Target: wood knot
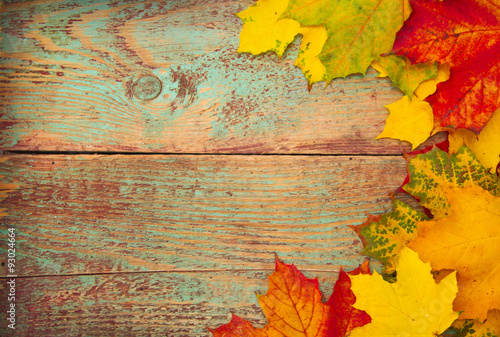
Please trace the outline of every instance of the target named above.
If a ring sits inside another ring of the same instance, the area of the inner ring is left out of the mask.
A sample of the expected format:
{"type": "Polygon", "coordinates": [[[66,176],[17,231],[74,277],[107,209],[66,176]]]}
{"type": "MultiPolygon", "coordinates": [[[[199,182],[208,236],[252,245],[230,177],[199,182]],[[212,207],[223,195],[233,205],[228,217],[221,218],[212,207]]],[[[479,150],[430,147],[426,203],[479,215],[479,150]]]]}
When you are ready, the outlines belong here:
{"type": "Polygon", "coordinates": [[[138,99],[143,100],[151,100],[157,97],[161,93],[162,87],[162,83],[156,76],[150,75],[143,75],[139,77],[132,83],[131,90],[132,95],[138,99]]]}

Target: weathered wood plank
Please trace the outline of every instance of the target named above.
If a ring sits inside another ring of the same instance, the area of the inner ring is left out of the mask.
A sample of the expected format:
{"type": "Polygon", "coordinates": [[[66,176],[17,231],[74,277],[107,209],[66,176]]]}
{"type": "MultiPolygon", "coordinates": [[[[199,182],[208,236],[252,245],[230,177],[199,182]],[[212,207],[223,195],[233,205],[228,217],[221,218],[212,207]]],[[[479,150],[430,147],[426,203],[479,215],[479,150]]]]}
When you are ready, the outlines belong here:
{"type": "Polygon", "coordinates": [[[327,88],[318,83],[310,93],[299,69],[292,66],[298,43],[280,60],[274,55],[268,54],[257,57],[236,53],[241,22],[234,14],[252,4],[251,0],[212,0],[146,1],[66,0],[5,3],[1,15],[0,110],[0,149],[11,150],[154,152],[179,153],[401,153],[400,141],[373,139],[382,131],[387,113],[385,106],[403,95],[388,80],[376,78],[373,70],[366,77],[356,76],[335,80],[327,88]],[[161,83],[161,91],[156,98],[149,100],[138,99],[154,96],[159,84],[158,79],[161,83]]]}
{"type": "MultiPolygon", "coordinates": [[[[0,165],[0,175],[5,175],[8,182],[14,182],[21,186],[0,203],[0,208],[7,208],[9,215],[3,219],[4,227],[14,226],[18,233],[18,274],[23,276],[101,273],[132,271],[166,271],[232,269],[270,269],[275,252],[304,269],[329,270],[359,264],[363,257],[359,255],[362,246],[354,232],[346,226],[364,222],[367,212],[378,213],[391,209],[389,193],[395,190],[405,177],[405,163],[402,157],[370,156],[198,156],[118,155],[114,156],[16,155],[0,165]]],[[[1,259],[6,259],[4,247],[0,247],[1,259]]]]}
{"type": "MultiPolygon", "coordinates": [[[[267,290],[268,284],[266,277],[272,270],[267,271],[254,271],[163,273],[147,273],[29,278],[17,279],[16,289],[17,315],[16,330],[15,334],[2,323],[0,327],[0,335],[5,336],[34,336],[41,337],[66,336],[166,336],[170,337],[201,336],[212,336],[205,327],[215,327],[228,322],[232,313],[250,320],[256,326],[263,326],[266,322],[254,293],[264,294],[267,290]]],[[[331,294],[338,272],[303,272],[306,276],[312,278],[318,276],[321,290],[326,298],[331,294]]],[[[0,289],[1,299],[6,298],[5,289],[0,289]]],[[[0,301],[0,311],[6,309],[4,301],[0,301]]]]}

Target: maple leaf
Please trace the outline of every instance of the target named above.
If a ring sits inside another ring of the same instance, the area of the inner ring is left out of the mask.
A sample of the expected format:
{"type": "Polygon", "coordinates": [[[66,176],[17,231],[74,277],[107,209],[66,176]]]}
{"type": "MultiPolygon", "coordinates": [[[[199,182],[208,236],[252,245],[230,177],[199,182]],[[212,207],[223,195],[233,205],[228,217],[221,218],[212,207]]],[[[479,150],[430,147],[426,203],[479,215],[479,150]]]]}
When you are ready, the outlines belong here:
{"type": "Polygon", "coordinates": [[[425,215],[412,208],[407,204],[399,200],[395,199],[393,203],[393,211],[382,215],[375,216],[369,215],[367,221],[361,225],[351,226],[360,238],[364,246],[362,253],[373,257],[381,261],[385,266],[384,273],[392,273],[396,268],[396,264],[399,258],[399,252],[417,237],[417,222],[428,219],[425,215]]]}
{"type": "Polygon", "coordinates": [[[326,68],[326,81],[329,82],[333,79],[355,73],[365,73],[370,63],[380,55],[390,51],[397,31],[402,27],[404,21],[409,16],[411,9],[407,0],[369,0],[341,1],[335,2],[327,0],[290,0],[287,8],[281,17],[296,20],[303,26],[312,26],[321,25],[325,27],[328,37],[318,57],[326,68]]]}
{"type": "Polygon", "coordinates": [[[236,15],[243,21],[243,27],[240,36],[240,45],[237,52],[246,52],[257,55],[271,50],[281,57],[288,46],[293,40],[297,34],[302,34],[302,39],[297,58],[294,65],[301,68],[303,73],[307,80],[310,89],[313,83],[326,80],[326,71],[318,56],[327,38],[327,34],[326,29],[322,26],[301,27],[297,21],[290,19],[280,19],[280,17],[287,7],[289,0],[259,0],[255,4],[236,15]]]}
{"type": "Polygon", "coordinates": [[[214,337],[246,336],[251,337],[265,337],[269,336],[266,333],[259,329],[254,328],[250,322],[243,319],[233,314],[230,322],[215,329],[209,329],[214,337]]]}
{"type": "MultiPolygon", "coordinates": [[[[209,329],[215,337],[247,336],[264,337],[284,336],[289,337],[301,336],[332,337],[342,337],[355,328],[370,322],[370,318],[365,312],[351,307],[357,299],[350,289],[351,281],[347,273],[341,269],[331,297],[325,305],[321,300],[321,293],[319,289],[317,279],[308,279],[293,265],[288,265],[276,259],[276,268],[274,273],[268,276],[269,282],[269,288],[266,295],[258,296],[259,303],[269,322],[263,329],[255,329],[250,323],[234,315],[228,324],[223,325],[216,329],[209,329]]],[[[368,261],[348,274],[362,274],[369,274],[368,261]]]]}
{"type": "Polygon", "coordinates": [[[364,274],[369,275],[371,274],[368,261],[365,261],[360,267],[348,273],[344,272],[341,267],[338,280],[334,286],[334,290],[327,303],[330,309],[326,332],[324,336],[331,337],[340,337],[345,336],[352,330],[357,327],[360,327],[370,322],[371,322],[371,317],[364,311],[354,308],[353,305],[356,302],[356,298],[351,289],[351,278],[347,275],[357,275],[364,274]]]}
{"type": "Polygon", "coordinates": [[[285,336],[314,336],[323,335],[326,328],[326,321],[328,314],[328,307],[321,300],[321,293],[319,289],[317,279],[308,279],[293,265],[287,265],[276,259],[276,271],[272,274],[268,276],[269,284],[269,288],[266,295],[258,296],[259,303],[269,323],[264,329],[271,337],[276,331],[285,336]]]}
{"type": "Polygon", "coordinates": [[[412,156],[407,156],[409,179],[409,183],[404,185],[403,189],[420,200],[420,204],[430,210],[436,220],[447,216],[450,212],[450,207],[445,190],[446,188],[463,187],[467,187],[476,184],[495,195],[500,195],[500,180],[495,176],[489,173],[479,162],[475,157],[471,150],[464,146],[458,150],[457,154],[451,155],[437,148],[425,153],[412,156]]]}
{"type": "Polygon", "coordinates": [[[412,150],[424,142],[431,134],[433,127],[433,118],[432,109],[429,103],[416,99],[410,100],[407,95],[399,100],[386,106],[390,113],[386,120],[386,123],[383,132],[376,137],[376,139],[385,138],[391,138],[409,142],[412,146],[412,150]]]}
{"type": "Polygon", "coordinates": [[[497,288],[500,283],[500,266],[498,258],[500,254],[500,198],[495,196],[478,186],[461,188],[447,188],[443,189],[451,208],[450,214],[446,217],[438,220],[418,222],[418,237],[408,246],[419,253],[420,258],[424,261],[430,261],[432,267],[437,270],[446,269],[453,269],[458,271],[458,284],[460,290],[454,303],[454,310],[463,311],[461,318],[475,318],[486,319],[488,309],[500,308],[500,293],[497,288]]]}
{"type": "Polygon", "coordinates": [[[430,136],[434,126],[434,120],[432,108],[428,102],[423,101],[426,97],[435,92],[438,83],[445,81],[449,78],[449,67],[446,63],[439,66],[436,78],[426,80],[419,84],[411,100],[406,96],[395,102],[386,106],[390,112],[384,129],[382,133],[375,138],[392,138],[410,142],[413,150],[425,141],[430,136]]]}
{"type": "Polygon", "coordinates": [[[499,165],[500,161],[500,108],[493,115],[486,125],[481,131],[478,136],[472,132],[466,129],[449,130],[449,136],[450,146],[449,153],[456,153],[461,146],[465,145],[471,149],[480,163],[492,173],[494,173],[499,165]]]}
{"type": "Polygon", "coordinates": [[[459,0],[451,1],[429,0],[415,0],[411,2],[413,13],[398,34],[392,50],[398,54],[406,56],[414,63],[431,62],[448,63],[451,67],[451,75],[449,80],[438,85],[438,91],[427,99],[433,107],[436,126],[470,129],[479,132],[500,104],[500,6],[497,1],[481,0],[459,0]]]}
{"type": "Polygon", "coordinates": [[[401,252],[397,268],[397,282],[391,283],[384,280],[380,274],[350,276],[352,283],[351,288],[357,299],[354,307],[367,312],[372,318],[371,323],[352,330],[350,336],[354,337],[365,336],[405,336],[434,337],[448,328],[460,313],[453,312],[452,303],[457,292],[457,283],[454,272],[436,284],[431,273],[431,268],[428,263],[424,263],[418,258],[417,254],[408,248],[404,248],[401,252]]]}
{"type": "Polygon", "coordinates": [[[372,67],[379,71],[379,77],[384,77],[388,76],[395,85],[399,88],[411,99],[416,88],[423,82],[430,79],[436,78],[438,74],[438,66],[436,62],[432,63],[421,63],[412,65],[410,61],[406,57],[391,54],[377,58],[371,64],[372,67]]]}
{"type": "Polygon", "coordinates": [[[453,323],[453,327],[457,329],[457,334],[461,337],[500,337],[500,310],[490,310],[488,313],[487,319],[484,323],[478,320],[458,320],[453,323]]]}
{"type": "Polygon", "coordinates": [[[302,35],[302,39],[297,58],[294,65],[301,68],[302,71],[308,82],[308,89],[310,90],[313,83],[326,80],[326,70],[324,65],[323,65],[318,57],[328,36],[326,30],[323,26],[311,26],[309,27],[301,27],[298,33],[302,35]]]}
{"type": "Polygon", "coordinates": [[[243,27],[240,36],[240,44],[237,52],[248,52],[256,55],[268,51],[274,51],[281,57],[288,46],[299,32],[300,25],[297,21],[289,19],[278,19],[286,8],[289,0],[259,0],[253,5],[236,15],[243,21],[243,27]]]}

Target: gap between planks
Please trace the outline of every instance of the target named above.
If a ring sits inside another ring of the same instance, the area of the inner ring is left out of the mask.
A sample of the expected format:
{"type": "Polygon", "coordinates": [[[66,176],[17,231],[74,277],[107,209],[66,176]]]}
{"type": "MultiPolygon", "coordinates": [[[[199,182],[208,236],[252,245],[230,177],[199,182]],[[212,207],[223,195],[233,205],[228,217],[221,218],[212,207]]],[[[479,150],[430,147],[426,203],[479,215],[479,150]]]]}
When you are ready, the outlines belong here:
{"type": "Polygon", "coordinates": [[[183,153],[161,152],[107,152],[85,151],[25,151],[21,150],[9,151],[0,151],[0,155],[77,155],[107,155],[111,156],[116,155],[135,156],[133,155],[142,156],[156,156],[160,155],[171,156],[212,156],[216,155],[221,156],[289,156],[306,157],[310,156],[327,157],[348,157],[352,156],[367,157],[401,157],[406,152],[402,151],[400,154],[388,153],[346,153],[342,154],[336,153],[327,154],[307,153],[183,153]]]}
{"type": "MultiPolygon", "coordinates": [[[[167,270],[143,271],[106,272],[88,273],[51,274],[35,275],[22,275],[16,276],[16,279],[26,279],[49,278],[58,277],[56,278],[89,276],[102,276],[125,275],[152,274],[170,273],[181,274],[204,273],[214,273],[237,272],[249,273],[258,272],[267,272],[271,273],[276,270],[272,268],[260,268],[252,269],[238,268],[234,269],[228,268],[220,268],[218,269],[201,269],[167,270]]],[[[301,268],[300,271],[310,273],[339,273],[340,268],[327,269],[321,268],[301,268]]],[[[1,276],[0,280],[7,280],[13,277],[1,276]]]]}

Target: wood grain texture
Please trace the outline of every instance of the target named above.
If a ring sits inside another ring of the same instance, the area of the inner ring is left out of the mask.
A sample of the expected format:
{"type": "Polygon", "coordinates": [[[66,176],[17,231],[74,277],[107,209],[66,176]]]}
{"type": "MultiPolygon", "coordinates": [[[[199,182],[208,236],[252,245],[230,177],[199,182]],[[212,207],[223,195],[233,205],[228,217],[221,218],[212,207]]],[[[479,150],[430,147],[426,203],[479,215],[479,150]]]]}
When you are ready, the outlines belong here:
{"type": "MultiPolygon", "coordinates": [[[[286,259],[291,258],[300,269],[337,271],[341,264],[348,267],[358,265],[364,258],[360,253],[362,246],[356,235],[348,226],[365,221],[367,212],[378,213],[391,209],[389,193],[396,189],[404,177],[405,163],[401,157],[355,156],[351,157],[323,156],[144,156],[136,155],[96,156],[18,156],[10,157],[0,168],[0,174],[20,185],[0,205],[9,209],[8,214],[3,220],[6,226],[14,226],[18,233],[18,275],[28,276],[147,271],[273,269],[274,252],[286,259]]],[[[0,247],[1,259],[6,258],[5,247],[0,247]]]]}
{"type": "Polygon", "coordinates": [[[0,149],[7,150],[155,152],[178,153],[342,153],[346,154],[401,153],[401,142],[393,140],[373,140],[382,131],[388,111],[384,106],[403,96],[387,79],[378,79],[372,69],[366,77],[357,75],[335,80],[327,88],[317,83],[309,94],[302,72],[292,65],[297,52],[298,40],[280,60],[273,54],[254,56],[236,53],[242,22],[233,14],[253,3],[249,0],[113,1],[96,0],[38,1],[27,2],[5,2],[1,15],[0,110],[0,149]],[[137,79],[145,75],[155,76],[162,82],[161,93],[153,100],[139,100],[132,93],[137,79]]]}
{"type": "MultiPolygon", "coordinates": [[[[0,335],[5,336],[67,337],[80,336],[190,336],[194,337],[211,336],[205,326],[215,327],[228,322],[232,313],[250,320],[256,326],[261,327],[267,322],[259,306],[255,293],[264,294],[268,286],[266,275],[273,271],[197,272],[142,273],[132,274],[96,275],[18,279],[17,288],[19,308],[17,313],[20,324],[14,333],[5,328],[5,324],[0,324],[0,335]]],[[[303,272],[308,277],[313,278],[317,276],[325,302],[330,295],[338,275],[330,272],[303,272]]],[[[0,308],[3,312],[5,308],[5,301],[1,301],[0,308]]],[[[0,296],[4,299],[5,289],[0,289],[0,296]]]]}

